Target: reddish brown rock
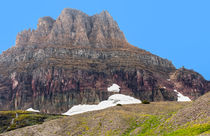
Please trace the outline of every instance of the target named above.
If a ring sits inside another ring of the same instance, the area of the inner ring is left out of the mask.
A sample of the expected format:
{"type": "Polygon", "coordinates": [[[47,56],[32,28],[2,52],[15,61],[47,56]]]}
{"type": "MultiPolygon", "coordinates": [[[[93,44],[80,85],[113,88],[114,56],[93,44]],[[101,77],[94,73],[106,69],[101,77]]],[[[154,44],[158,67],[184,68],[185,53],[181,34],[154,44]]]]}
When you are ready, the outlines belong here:
{"type": "Polygon", "coordinates": [[[204,94],[210,90],[209,83],[209,81],[207,81],[198,73],[192,70],[188,70],[184,68],[181,68],[177,70],[171,75],[172,83],[173,81],[175,85],[175,89],[182,93],[182,94],[187,96],[194,100],[200,96],[204,94]]]}

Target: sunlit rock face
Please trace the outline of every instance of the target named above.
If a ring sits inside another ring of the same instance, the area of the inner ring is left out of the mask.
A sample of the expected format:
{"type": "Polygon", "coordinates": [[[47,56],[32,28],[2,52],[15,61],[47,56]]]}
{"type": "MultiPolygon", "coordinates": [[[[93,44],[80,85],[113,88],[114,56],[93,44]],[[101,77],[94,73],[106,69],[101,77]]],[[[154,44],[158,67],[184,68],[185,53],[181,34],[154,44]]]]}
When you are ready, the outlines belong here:
{"type": "Polygon", "coordinates": [[[94,15],[90,16],[80,11],[73,9],[65,8],[61,13],[59,17],[55,20],[50,17],[44,17],[39,19],[38,24],[36,30],[26,30],[17,35],[16,45],[29,44],[50,44],[59,46],[63,45],[80,46],[88,46],[102,48],[107,48],[111,47],[122,46],[127,43],[125,37],[123,33],[119,28],[117,23],[113,19],[111,15],[106,11],[104,11],[99,14],[94,15]]]}
{"type": "Polygon", "coordinates": [[[91,16],[77,10],[68,8],[63,10],[57,19],[46,17],[40,18],[36,30],[25,30],[17,34],[16,45],[4,52],[0,56],[0,110],[21,109],[25,110],[29,108],[38,109],[42,112],[59,113],[65,112],[74,105],[83,104],[98,104],[100,101],[107,100],[109,96],[116,92],[106,90],[115,83],[121,87],[119,93],[129,95],[141,100],[156,101],[177,101],[177,94],[174,89],[193,100],[210,90],[210,83],[203,78],[199,74],[192,71],[184,70],[176,70],[172,63],[166,59],[161,58],[146,51],[133,46],[128,43],[123,33],[116,22],[107,11],[91,16]]]}

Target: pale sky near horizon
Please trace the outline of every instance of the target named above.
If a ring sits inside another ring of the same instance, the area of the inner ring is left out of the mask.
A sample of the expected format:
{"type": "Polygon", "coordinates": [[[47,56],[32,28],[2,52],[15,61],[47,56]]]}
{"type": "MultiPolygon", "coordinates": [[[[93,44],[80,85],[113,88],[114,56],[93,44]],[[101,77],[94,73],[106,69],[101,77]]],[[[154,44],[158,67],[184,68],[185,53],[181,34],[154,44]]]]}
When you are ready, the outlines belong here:
{"type": "Polygon", "coordinates": [[[15,1],[15,0],[0,1],[0,12],[1,16],[0,27],[0,53],[5,50],[6,50],[14,45],[17,33],[25,29],[29,29],[30,28],[35,29],[39,18],[45,16],[50,16],[56,19],[64,8],[74,8],[82,11],[90,15],[95,14],[107,9],[109,12],[117,22],[120,28],[124,33],[129,43],[146,50],[161,57],[171,60],[177,69],[183,66],[189,69],[193,69],[203,75],[206,79],[210,80],[210,5],[210,0],[99,0],[47,0],[38,0],[34,1],[22,0],[15,1]]]}

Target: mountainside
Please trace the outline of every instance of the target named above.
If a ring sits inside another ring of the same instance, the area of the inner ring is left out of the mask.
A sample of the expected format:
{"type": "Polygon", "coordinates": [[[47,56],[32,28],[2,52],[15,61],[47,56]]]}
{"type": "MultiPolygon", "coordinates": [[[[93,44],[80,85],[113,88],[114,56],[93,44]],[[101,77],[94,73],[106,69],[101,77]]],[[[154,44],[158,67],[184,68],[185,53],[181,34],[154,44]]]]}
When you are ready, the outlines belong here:
{"type": "Polygon", "coordinates": [[[174,89],[193,100],[197,98],[210,90],[210,82],[205,80],[201,75],[193,71],[182,68],[177,70],[170,61],[157,56],[129,44],[125,38],[123,32],[119,29],[118,25],[107,11],[91,16],[77,10],[68,8],[63,10],[59,17],[55,20],[50,17],[44,17],[38,20],[37,30],[25,30],[17,34],[16,45],[4,52],[0,56],[0,110],[9,110],[20,109],[24,110],[32,107],[43,112],[52,113],[56,113],[65,112],[74,105],[81,104],[95,104],[107,99],[113,92],[106,91],[114,82],[120,86],[120,93],[133,96],[141,100],[156,101],[177,101],[177,94],[174,89]]]}
{"type": "Polygon", "coordinates": [[[53,136],[81,136],[79,135],[86,136],[199,136],[208,136],[210,133],[210,113],[209,109],[210,105],[210,93],[208,93],[203,96],[199,98],[194,102],[153,102],[150,104],[141,104],[129,105],[117,106],[107,109],[99,111],[95,111],[63,118],[58,119],[46,122],[40,125],[36,125],[18,129],[7,133],[3,133],[2,136],[23,136],[27,135],[34,136],[44,136],[48,135],[53,136]]]}

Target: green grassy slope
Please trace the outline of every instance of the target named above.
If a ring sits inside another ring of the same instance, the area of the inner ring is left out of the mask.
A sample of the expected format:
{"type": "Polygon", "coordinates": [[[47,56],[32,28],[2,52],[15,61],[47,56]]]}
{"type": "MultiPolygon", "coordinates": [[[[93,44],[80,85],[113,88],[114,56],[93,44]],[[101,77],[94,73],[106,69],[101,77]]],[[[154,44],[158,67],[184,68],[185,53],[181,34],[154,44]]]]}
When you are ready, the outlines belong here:
{"type": "Polygon", "coordinates": [[[1,133],[13,130],[19,128],[26,127],[24,126],[29,126],[37,124],[40,124],[46,121],[54,119],[61,117],[60,115],[52,115],[36,113],[25,111],[0,111],[0,133],[1,133]]]}

